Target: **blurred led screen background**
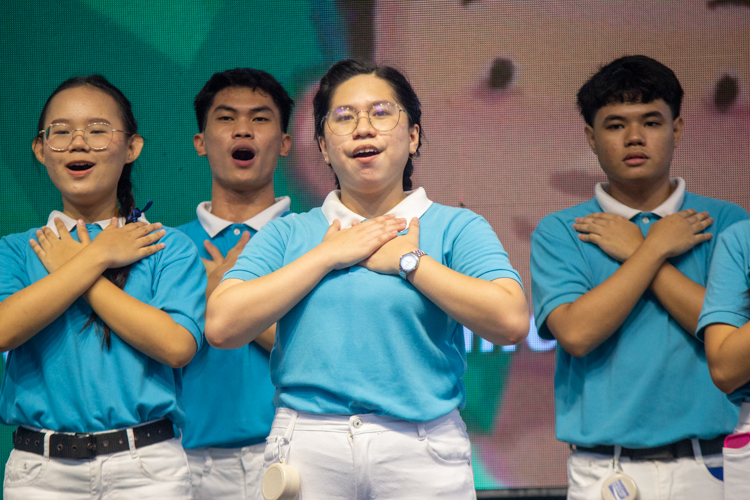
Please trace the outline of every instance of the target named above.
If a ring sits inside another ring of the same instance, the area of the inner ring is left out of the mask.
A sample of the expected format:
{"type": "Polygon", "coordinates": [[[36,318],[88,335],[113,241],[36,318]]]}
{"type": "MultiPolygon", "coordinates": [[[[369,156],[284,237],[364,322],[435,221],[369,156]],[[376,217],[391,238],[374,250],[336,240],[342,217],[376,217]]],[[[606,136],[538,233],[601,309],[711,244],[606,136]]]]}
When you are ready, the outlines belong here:
{"type": "MultiPolygon", "coordinates": [[[[290,194],[294,211],[305,211],[320,204],[334,182],[314,143],[311,100],[316,83],[334,61],[349,57],[371,58],[403,70],[422,100],[425,143],[415,165],[415,180],[435,202],[468,208],[484,216],[495,229],[530,294],[529,238],[538,221],[546,214],[589,199],[602,174],[584,139],[583,123],[574,106],[576,89],[601,65],[624,54],[646,54],[673,68],[686,91],[683,114],[687,127],[673,163],[673,175],[685,177],[690,191],[732,201],[750,210],[750,2],[741,0],[688,1],[596,0],[429,0],[289,0],[285,1],[183,0],[146,2],[86,0],[35,1],[5,0],[0,7],[2,74],[0,81],[0,236],[44,225],[51,210],[61,208],[60,198],[30,148],[43,103],[56,86],[69,77],[100,72],[130,98],[146,145],[133,173],[137,205],[154,200],[148,219],[174,226],[194,219],[196,204],[210,198],[210,176],[206,159],[196,156],[191,140],[197,129],[191,100],[214,72],[246,65],[271,72],[287,89],[296,102],[290,131],[294,138],[292,154],[280,162],[276,177],[276,195],[290,194]]],[[[496,347],[465,331],[468,365],[465,377],[468,399],[463,415],[472,439],[476,489],[565,487],[568,446],[554,439],[553,376],[555,343],[540,340],[533,326],[527,342],[515,347],[496,347]]],[[[0,455],[3,465],[10,449],[9,429],[3,429],[0,455]]]]}

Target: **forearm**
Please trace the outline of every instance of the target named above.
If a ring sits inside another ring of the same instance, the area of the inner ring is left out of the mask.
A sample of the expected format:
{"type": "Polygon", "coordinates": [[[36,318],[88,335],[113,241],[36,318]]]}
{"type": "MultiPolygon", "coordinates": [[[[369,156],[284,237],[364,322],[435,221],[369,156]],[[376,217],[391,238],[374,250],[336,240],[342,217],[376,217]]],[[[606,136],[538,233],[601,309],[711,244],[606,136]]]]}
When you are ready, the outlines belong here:
{"type": "Polygon", "coordinates": [[[728,394],[732,392],[750,381],[750,335],[750,322],[739,328],[726,324],[718,323],[706,326],[705,337],[705,344],[707,360],[712,379],[717,387],[722,391],[728,394]]]}
{"type": "Polygon", "coordinates": [[[529,317],[528,306],[522,288],[515,280],[503,278],[493,281],[488,281],[463,275],[441,264],[428,256],[423,256],[416,271],[409,274],[407,278],[418,290],[448,315],[473,332],[489,341],[499,345],[516,344],[524,340],[529,330],[529,317]]]}
{"type": "Polygon", "coordinates": [[[256,343],[265,350],[269,352],[271,351],[274,345],[275,340],[276,324],[274,324],[265,331],[259,336],[255,340],[256,343]]]}
{"type": "Polygon", "coordinates": [[[548,328],[563,349],[575,357],[583,357],[608,339],[623,323],[648,287],[664,261],[665,257],[655,253],[644,242],[632,256],[621,265],[619,269],[603,282],[571,303],[561,305],[551,312],[546,321],[548,328]]]}
{"type": "Polygon", "coordinates": [[[135,349],[164,364],[177,368],[184,366],[191,360],[197,349],[196,343],[191,333],[177,323],[165,312],[142,302],[122,290],[105,278],[100,277],[83,296],[101,319],[124,341],[135,349]]]}
{"type": "Polygon", "coordinates": [[[662,305],[673,318],[687,331],[692,334],[695,332],[704,298],[705,288],[696,283],[684,275],[671,264],[666,261],[656,274],[650,286],[651,290],[662,305]]]}
{"type": "Polygon", "coordinates": [[[330,258],[317,247],[295,261],[268,275],[247,281],[229,279],[222,282],[208,299],[205,332],[206,338],[212,346],[224,349],[238,348],[255,340],[308,294],[333,267],[330,258]]]}
{"type": "Polygon", "coordinates": [[[77,298],[85,292],[106,269],[106,264],[96,255],[85,249],[51,274],[12,295],[0,303],[0,350],[7,351],[18,347],[38,333],[65,312],[77,298]]]}

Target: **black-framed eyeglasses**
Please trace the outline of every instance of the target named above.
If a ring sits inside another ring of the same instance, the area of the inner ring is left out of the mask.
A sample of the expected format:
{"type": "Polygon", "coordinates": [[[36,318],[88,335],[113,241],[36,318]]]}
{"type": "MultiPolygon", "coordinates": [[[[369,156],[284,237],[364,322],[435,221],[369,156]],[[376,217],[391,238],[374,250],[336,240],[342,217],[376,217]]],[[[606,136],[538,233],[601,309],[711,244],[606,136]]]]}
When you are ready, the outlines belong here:
{"type": "Polygon", "coordinates": [[[398,125],[400,117],[400,113],[405,110],[396,104],[388,102],[382,102],[372,106],[369,111],[365,110],[358,111],[350,107],[346,106],[333,109],[323,118],[334,135],[348,135],[354,132],[359,122],[359,114],[363,112],[367,111],[370,124],[378,131],[385,132],[392,130],[398,125]]]}
{"type": "Polygon", "coordinates": [[[68,150],[73,140],[75,131],[82,131],[84,140],[92,150],[104,150],[111,144],[114,132],[121,132],[125,134],[130,135],[127,131],[112,128],[110,124],[106,123],[91,123],[87,125],[85,129],[74,129],[66,124],[59,123],[51,125],[45,129],[40,131],[38,135],[42,136],[51,150],[60,152],[68,150]]]}

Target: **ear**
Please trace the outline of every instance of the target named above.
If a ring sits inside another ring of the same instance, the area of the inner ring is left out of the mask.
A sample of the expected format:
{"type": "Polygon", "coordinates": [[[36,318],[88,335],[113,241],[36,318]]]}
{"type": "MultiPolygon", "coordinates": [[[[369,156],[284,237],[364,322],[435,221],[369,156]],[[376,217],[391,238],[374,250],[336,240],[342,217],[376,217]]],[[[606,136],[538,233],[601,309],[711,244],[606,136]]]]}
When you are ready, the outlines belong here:
{"type": "Polygon", "coordinates": [[[193,138],[194,146],[199,157],[200,156],[206,156],[205,142],[204,137],[204,133],[196,133],[193,138]]]}
{"type": "Polygon", "coordinates": [[[596,154],[595,136],[593,127],[587,124],[584,129],[584,132],[588,143],[593,153],[596,154]]]}
{"type": "Polygon", "coordinates": [[[410,140],[409,151],[410,156],[416,154],[417,150],[419,146],[419,132],[420,130],[419,125],[415,124],[410,128],[409,133],[410,140]]]}
{"type": "Polygon", "coordinates": [[[281,157],[287,157],[289,153],[292,143],[292,139],[291,135],[284,133],[282,137],[281,149],[280,154],[281,157]]]}
{"type": "Polygon", "coordinates": [[[319,148],[321,152],[323,155],[324,160],[327,165],[330,165],[329,156],[327,151],[327,147],[324,136],[319,136],[318,138],[318,142],[319,148]]]}
{"type": "Polygon", "coordinates": [[[675,148],[679,145],[684,128],[684,123],[683,118],[680,116],[673,121],[674,140],[675,148]]]}
{"type": "Polygon", "coordinates": [[[32,145],[32,149],[37,159],[40,163],[44,164],[44,154],[43,139],[39,136],[34,138],[32,145]]]}
{"type": "Polygon", "coordinates": [[[131,163],[135,161],[139,156],[142,150],[144,143],[143,137],[138,134],[134,134],[130,139],[128,145],[128,150],[126,163],[131,163]]]}

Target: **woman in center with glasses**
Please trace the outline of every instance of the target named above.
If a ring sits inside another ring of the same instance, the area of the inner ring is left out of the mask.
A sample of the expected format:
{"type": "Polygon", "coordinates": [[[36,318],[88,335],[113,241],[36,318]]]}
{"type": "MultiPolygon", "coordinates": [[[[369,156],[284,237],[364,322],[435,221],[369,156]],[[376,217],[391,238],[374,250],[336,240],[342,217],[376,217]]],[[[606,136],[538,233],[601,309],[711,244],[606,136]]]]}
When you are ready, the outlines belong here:
{"type": "Polygon", "coordinates": [[[271,355],[272,379],[277,389],[275,400],[278,408],[266,450],[267,467],[280,460],[298,470],[301,482],[300,499],[475,498],[469,440],[457,409],[464,405],[465,391],[461,378],[466,368],[462,325],[495,344],[514,344],[524,340],[529,328],[527,304],[519,278],[491,227],[483,218],[467,210],[432,203],[422,188],[412,190],[413,159],[421,146],[421,104],[404,75],[390,67],[348,60],[335,64],[323,78],[314,100],[315,134],[325,161],[333,170],[340,190],[331,192],[320,208],[272,222],[254,237],[208,302],[205,334],[212,346],[235,349],[252,341],[267,328],[278,321],[276,343],[271,355]]]}

